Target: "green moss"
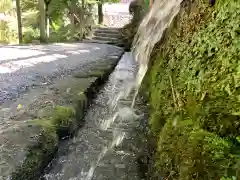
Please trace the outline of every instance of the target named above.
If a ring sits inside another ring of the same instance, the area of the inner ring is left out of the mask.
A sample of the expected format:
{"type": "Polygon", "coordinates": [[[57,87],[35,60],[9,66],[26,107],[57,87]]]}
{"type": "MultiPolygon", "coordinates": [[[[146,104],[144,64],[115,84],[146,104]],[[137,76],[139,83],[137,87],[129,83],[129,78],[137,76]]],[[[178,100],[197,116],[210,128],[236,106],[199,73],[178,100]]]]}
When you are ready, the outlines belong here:
{"type": "Polygon", "coordinates": [[[157,136],[158,134],[161,130],[165,123],[165,118],[158,112],[155,112],[151,113],[149,121],[149,125],[153,134],[153,135],[157,136]]]}
{"type": "Polygon", "coordinates": [[[52,111],[51,109],[51,114],[48,118],[31,120],[27,121],[27,123],[32,124],[39,125],[47,129],[53,129],[53,131],[55,131],[59,137],[60,138],[69,134],[70,133],[71,133],[73,127],[71,126],[74,124],[76,124],[75,119],[75,112],[73,108],[61,106],[56,106],[52,111]]]}
{"type": "Polygon", "coordinates": [[[230,139],[234,139],[240,135],[240,110],[239,97],[240,71],[239,66],[240,46],[240,1],[233,1],[219,0],[214,8],[210,8],[208,4],[203,1],[198,1],[196,13],[183,13],[179,19],[180,22],[177,28],[169,30],[166,40],[157,46],[151,60],[149,70],[146,75],[142,89],[148,97],[151,111],[149,124],[153,133],[158,139],[158,146],[157,155],[159,172],[164,173],[164,177],[171,179],[217,179],[234,176],[238,179],[237,170],[235,167],[238,163],[235,156],[239,151],[230,152],[235,149],[236,143],[229,143],[230,139]],[[186,119],[191,122],[190,124],[186,124],[186,119]],[[165,125],[166,119],[172,119],[173,121],[168,120],[165,125]]]}
{"type": "Polygon", "coordinates": [[[184,110],[191,118],[197,121],[204,129],[208,129],[221,135],[238,135],[239,131],[239,102],[238,98],[239,94],[238,75],[239,74],[238,61],[240,47],[239,44],[240,38],[238,17],[240,9],[239,3],[234,2],[223,4],[224,8],[219,8],[214,11],[212,20],[203,26],[200,31],[192,34],[191,39],[187,33],[184,38],[176,36],[170,37],[168,41],[160,51],[160,57],[155,62],[151,71],[148,75],[148,79],[151,83],[148,82],[148,87],[152,87],[147,89],[150,93],[150,97],[151,107],[159,111],[166,117],[180,109],[184,110]],[[172,79],[173,84],[170,83],[172,79]]]}
{"type": "Polygon", "coordinates": [[[202,129],[197,126],[190,120],[182,120],[182,119],[178,122],[168,120],[160,134],[158,145],[158,160],[157,166],[159,167],[159,171],[163,173],[164,177],[169,177],[169,179],[189,180],[196,179],[203,180],[219,178],[227,175],[231,175],[235,176],[234,168],[234,164],[236,161],[236,157],[230,154],[231,147],[231,143],[230,143],[224,139],[219,137],[215,133],[210,133],[202,129]]]}
{"type": "MultiPolygon", "coordinates": [[[[53,113],[47,118],[42,119],[38,119],[27,121],[28,124],[33,125],[39,125],[42,130],[37,139],[35,145],[28,147],[28,152],[26,156],[25,160],[21,166],[17,168],[17,169],[12,175],[12,180],[38,180],[44,169],[48,165],[52,159],[58,147],[58,140],[74,132],[79,123],[76,118],[76,113],[72,108],[61,106],[56,106],[51,112],[53,113]]],[[[84,96],[81,92],[79,95],[80,100],[85,100],[84,96]]]]}
{"type": "MultiPolygon", "coordinates": [[[[210,21],[207,25],[194,35],[191,42],[187,44],[182,42],[176,43],[176,52],[174,56],[169,56],[168,69],[174,69],[172,75],[175,79],[173,85],[179,88],[175,91],[179,92],[181,99],[185,102],[184,106],[191,106],[191,111],[197,109],[198,116],[192,117],[193,118],[200,123],[203,128],[217,133],[221,135],[227,136],[231,135],[234,136],[239,134],[239,121],[238,110],[240,106],[238,99],[239,90],[238,89],[239,83],[238,76],[239,72],[238,65],[240,46],[238,45],[240,41],[239,25],[240,21],[238,17],[240,13],[240,4],[233,1],[232,3],[224,4],[225,9],[221,8],[217,9],[214,13],[215,17],[211,23],[210,21]],[[191,102],[196,102],[195,105],[191,102]]],[[[192,113],[186,112],[192,116],[192,113]]]]}
{"type": "Polygon", "coordinates": [[[12,175],[12,180],[38,180],[44,169],[49,163],[52,159],[57,149],[58,143],[58,138],[53,128],[43,128],[41,133],[38,138],[37,144],[33,146],[29,147],[29,150],[25,159],[23,163],[12,175]]]}
{"type": "Polygon", "coordinates": [[[55,127],[56,125],[56,131],[58,135],[60,138],[65,136],[72,132],[75,126],[73,125],[76,124],[75,115],[74,109],[61,106],[57,106],[54,114],[51,120],[51,122],[55,127]]]}

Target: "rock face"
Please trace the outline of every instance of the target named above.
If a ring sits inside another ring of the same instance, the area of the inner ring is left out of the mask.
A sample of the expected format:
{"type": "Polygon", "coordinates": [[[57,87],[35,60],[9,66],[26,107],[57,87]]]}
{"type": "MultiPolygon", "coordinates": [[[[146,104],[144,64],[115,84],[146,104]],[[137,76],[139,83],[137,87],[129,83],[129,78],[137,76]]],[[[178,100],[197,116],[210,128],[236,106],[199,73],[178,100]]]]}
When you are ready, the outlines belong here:
{"type": "Polygon", "coordinates": [[[100,85],[105,81],[117,62],[123,52],[122,48],[101,44],[62,44],[38,46],[4,46],[0,47],[1,55],[0,68],[4,70],[0,72],[1,82],[0,90],[1,94],[1,106],[0,113],[1,117],[0,128],[0,180],[4,180],[11,177],[14,180],[37,180],[45,168],[50,162],[58,148],[59,143],[61,139],[72,134],[77,129],[83,125],[83,120],[84,112],[94,95],[99,89],[100,85]]]}

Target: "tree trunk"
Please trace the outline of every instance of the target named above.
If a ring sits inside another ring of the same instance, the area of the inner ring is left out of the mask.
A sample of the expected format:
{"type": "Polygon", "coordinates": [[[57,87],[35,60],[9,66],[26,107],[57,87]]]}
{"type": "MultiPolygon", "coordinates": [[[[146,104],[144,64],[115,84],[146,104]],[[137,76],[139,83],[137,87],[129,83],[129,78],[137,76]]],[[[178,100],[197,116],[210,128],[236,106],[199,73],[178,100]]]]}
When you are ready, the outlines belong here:
{"type": "Polygon", "coordinates": [[[101,0],[98,4],[98,24],[102,24],[103,22],[103,5],[101,0]]]}
{"type": "Polygon", "coordinates": [[[46,9],[45,12],[46,16],[45,14],[45,20],[46,34],[47,40],[49,37],[49,31],[50,27],[49,18],[49,14],[48,10],[49,4],[45,4],[46,9]]]}
{"type": "Polygon", "coordinates": [[[49,6],[52,0],[44,0],[45,4],[45,18],[46,16],[45,21],[46,25],[45,23],[46,31],[46,36],[48,40],[49,38],[50,25],[50,21],[49,16],[50,18],[49,13],[49,6]]]}
{"type": "Polygon", "coordinates": [[[75,28],[75,20],[76,6],[76,0],[72,0],[71,2],[70,9],[71,14],[70,12],[71,16],[70,19],[71,25],[73,29],[72,30],[75,28]]]}
{"type": "Polygon", "coordinates": [[[77,13],[76,14],[77,10],[77,0],[71,0],[70,9],[70,15],[71,31],[71,38],[72,40],[74,36],[76,31],[76,24],[75,26],[76,22],[76,18],[77,19],[76,15],[77,13]]]}
{"type": "Polygon", "coordinates": [[[16,7],[17,15],[18,29],[18,35],[19,43],[22,43],[23,38],[21,37],[23,37],[22,34],[22,26],[21,13],[20,0],[16,0],[16,7]]]}
{"type": "Polygon", "coordinates": [[[40,42],[47,42],[46,33],[46,21],[45,23],[46,19],[45,4],[44,0],[38,0],[39,11],[40,15],[40,42]]]}
{"type": "Polygon", "coordinates": [[[85,0],[82,0],[82,8],[84,12],[85,4],[85,0]]]}

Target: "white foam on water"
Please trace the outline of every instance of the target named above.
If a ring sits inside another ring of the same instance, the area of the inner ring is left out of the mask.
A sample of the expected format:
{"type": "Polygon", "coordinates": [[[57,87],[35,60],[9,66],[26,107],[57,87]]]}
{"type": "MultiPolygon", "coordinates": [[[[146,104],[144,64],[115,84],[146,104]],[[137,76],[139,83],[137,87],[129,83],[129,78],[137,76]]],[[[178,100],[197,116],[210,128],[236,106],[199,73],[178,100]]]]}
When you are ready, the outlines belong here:
{"type": "Polygon", "coordinates": [[[138,90],[146,73],[148,69],[148,61],[149,63],[151,53],[156,43],[160,41],[162,37],[165,30],[169,27],[173,20],[175,16],[179,13],[182,0],[155,0],[155,1],[152,7],[149,12],[142,21],[139,27],[133,43],[133,53],[136,61],[138,62],[139,66],[136,81],[136,87],[135,94],[133,100],[132,107],[134,106],[135,100],[138,93],[138,90]]]}

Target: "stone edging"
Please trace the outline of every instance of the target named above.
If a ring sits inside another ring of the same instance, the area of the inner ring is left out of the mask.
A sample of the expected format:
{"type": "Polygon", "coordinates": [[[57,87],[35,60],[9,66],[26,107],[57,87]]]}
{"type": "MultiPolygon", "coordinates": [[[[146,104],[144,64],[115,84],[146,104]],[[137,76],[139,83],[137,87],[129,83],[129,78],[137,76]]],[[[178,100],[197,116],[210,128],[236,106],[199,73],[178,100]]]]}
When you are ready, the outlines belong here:
{"type": "MultiPolygon", "coordinates": [[[[47,118],[41,119],[36,119],[30,122],[29,126],[35,125],[40,126],[41,130],[37,138],[36,143],[28,147],[28,151],[23,162],[20,167],[19,165],[16,169],[12,174],[11,180],[38,180],[44,171],[45,169],[55,156],[58,149],[59,145],[63,138],[67,136],[71,136],[80,128],[85,125],[83,119],[84,119],[85,113],[95,96],[99,91],[104,83],[107,81],[109,76],[114,69],[117,64],[123,53],[122,51],[121,54],[117,54],[115,57],[115,60],[111,67],[109,67],[106,69],[102,70],[102,74],[98,74],[95,78],[85,90],[75,99],[73,105],[75,106],[70,108],[62,106],[57,106],[55,107],[52,115],[47,118]],[[116,61],[116,57],[118,58],[116,61]]],[[[106,58],[110,58],[111,61],[111,56],[106,58]]]]}

